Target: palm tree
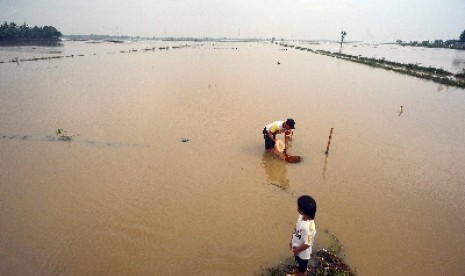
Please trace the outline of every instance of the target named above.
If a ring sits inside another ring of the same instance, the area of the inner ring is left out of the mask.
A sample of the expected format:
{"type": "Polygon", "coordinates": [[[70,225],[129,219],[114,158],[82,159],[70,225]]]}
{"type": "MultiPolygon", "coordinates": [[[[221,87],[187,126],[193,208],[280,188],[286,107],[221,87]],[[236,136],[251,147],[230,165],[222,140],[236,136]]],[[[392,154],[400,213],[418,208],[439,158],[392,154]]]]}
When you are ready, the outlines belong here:
{"type": "Polygon", "coordinates": [[[465,42],[465,29],[461,34],[459,38],[459,41],[464,42],[465,42]]]}

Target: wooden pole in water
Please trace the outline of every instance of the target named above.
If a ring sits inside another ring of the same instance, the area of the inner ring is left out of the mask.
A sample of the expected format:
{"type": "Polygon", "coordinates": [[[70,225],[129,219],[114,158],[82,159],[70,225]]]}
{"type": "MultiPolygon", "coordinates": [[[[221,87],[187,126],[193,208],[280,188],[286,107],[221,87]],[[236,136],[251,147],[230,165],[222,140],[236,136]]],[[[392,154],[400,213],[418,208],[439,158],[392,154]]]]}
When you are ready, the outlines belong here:
{"type": "Polygon", "coordinates": [[[329,141],[328,139],[327,147],[325,153],[326,154],[330,153],[329,152],[329,148],[332,136],[333,130],[333,128],[331,128],[329,136],[329,141]]]}

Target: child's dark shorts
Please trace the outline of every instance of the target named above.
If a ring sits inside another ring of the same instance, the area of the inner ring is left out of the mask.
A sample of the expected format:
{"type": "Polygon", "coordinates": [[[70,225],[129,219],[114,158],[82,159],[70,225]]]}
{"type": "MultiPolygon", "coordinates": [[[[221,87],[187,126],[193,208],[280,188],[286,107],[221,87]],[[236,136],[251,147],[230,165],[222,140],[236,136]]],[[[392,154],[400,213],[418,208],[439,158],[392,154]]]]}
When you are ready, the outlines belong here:
{"type": "Polygon", "coordinates": [[[262,132],[264,136],[265,144],[265,149],[269,149],[274,148],[275,144],[275,143],[276,142],[271,139],[270,138],[267,133],[266,128],[264,128],[262,132]]]}
{"type": "Polygon", "coordinates": [[[307,271],[308,263],[309,260],[307,259],[301,259],[300,257],[296,256],[295,255],[295,260],[297,264],[298,268],[298,271],[301,272],[305,272],[307,271]]]}

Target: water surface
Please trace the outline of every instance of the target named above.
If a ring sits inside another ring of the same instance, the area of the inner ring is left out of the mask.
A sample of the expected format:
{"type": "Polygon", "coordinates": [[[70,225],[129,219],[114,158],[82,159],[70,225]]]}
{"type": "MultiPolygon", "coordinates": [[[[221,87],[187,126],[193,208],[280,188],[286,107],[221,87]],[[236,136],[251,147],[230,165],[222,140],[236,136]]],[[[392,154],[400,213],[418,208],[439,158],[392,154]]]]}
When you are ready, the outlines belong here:
{"type": "MultiPolygon", "coordinates": [[[[260,267],[274,265],[291,254],[287,247],[297,214],[295,199],[302,194],[310,194],[318,201],[316,247],[326,244],[325,228],[336,235],[344,246],[347,260],[362,275],[461,275],[465,269],[465,204],[465,91],[399,74],[296,50],[283,51],[280,46],[269,43],[188,43],[190,47],[150,51],[128,51],[163,45],[155,41],[136,44],[97,44],[66,42],[59,51],[74,58],[0,64],[0,234],[0,274],[41,275],[85,274],[128,275],[163,275],[196,274],[249,275],[260,271],[260,267]],[[297,123],[291,152],[304,157],[303,164],[286,164],[265,155],[261,131],[268,122],[293,117],[297,123]],[[51,139],[58,127],[76,135],[70,143],[51,139]],[[334,128],[329,156],[324,154],[330,129],[334,128]]],[[[50,51],[46,48],[29,51],[50,51]]]]}
{"type": "Polygon", "coordinates": [[[397,44],[385,44],[360,42],[346,43],[341,48],[340,43],[328,42],[292,42],[292,44],[316,50],[322,50],[346,54],[356,56],[358,55],[370,58],[381,59],[407,64],[414,64],[425,67],[431,67],[443,69],[455,74],[465,69],[465,50],[442,48],[435,48],[404,46],[397,44]]]}

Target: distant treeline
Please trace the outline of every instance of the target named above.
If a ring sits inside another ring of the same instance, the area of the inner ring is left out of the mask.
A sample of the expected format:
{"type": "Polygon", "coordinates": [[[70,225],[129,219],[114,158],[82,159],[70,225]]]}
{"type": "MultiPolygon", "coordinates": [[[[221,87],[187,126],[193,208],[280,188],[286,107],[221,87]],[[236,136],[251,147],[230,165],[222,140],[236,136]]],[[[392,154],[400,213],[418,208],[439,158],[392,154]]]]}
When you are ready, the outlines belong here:
{"type": "Polygon", "coordinates": [[[35,26],[31,28],[25,23],[19,26],[12,22],[8,23],[5,21],[0,27],[0,42],[15,42],[44,41],[58,41],[62,34],[56,28],[52,26],[48,26],[40,27],[35,26]]]}
{"type": "Polygon", "coordinates": [[[465,29],[460,35],[458,40],[449,40],[443,41],[445,40],[424,41],[420,42],[416,41],[405,42],[401,40],[397,40],[396,42],[401,45],[406,46],[422,47],[435,48],[442,48],[461,49],[465,49],[465,29]]]}
{"type": "Polygon", "coordinates": [[[442,41],[444,40],[424,41],[420,42],[416,41],[406,42],[399,40],[395,41],[400,45],[405,46],[422,47],[433,48],[440,48],[461,49],[465,49],[465,41],[452,40],[442,41]]]}

